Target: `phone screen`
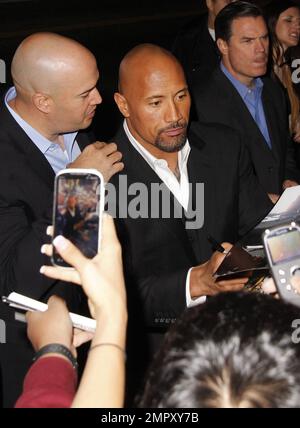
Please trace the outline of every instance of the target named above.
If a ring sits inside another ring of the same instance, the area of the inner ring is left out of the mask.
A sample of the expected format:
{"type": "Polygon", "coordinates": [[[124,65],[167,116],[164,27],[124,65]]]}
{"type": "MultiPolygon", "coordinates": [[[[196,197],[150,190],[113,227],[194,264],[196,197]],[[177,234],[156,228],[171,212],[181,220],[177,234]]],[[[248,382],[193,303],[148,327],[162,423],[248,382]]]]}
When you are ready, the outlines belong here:
{"type": "Polygon", "coordinates": [[[273,264],[281,263],[296,258],[300,258],[300,234],[298,230],[293,229],[291,230],[276,236],[268,237],[268,246],[271,256],[273,264]]]}
{"type": "MultiPolygon", "coordinates": [[[[71,241],[87,258],[93,258],[98,252],[101,207],[101,177],[93,173],[71,173],[67,172],[56,177],[54,208],[54,237],[58,235],[62,235],[71,241]]],[[[69,266],[53,248],[53,263],[57,265],[68,267],[69,266]]]]}

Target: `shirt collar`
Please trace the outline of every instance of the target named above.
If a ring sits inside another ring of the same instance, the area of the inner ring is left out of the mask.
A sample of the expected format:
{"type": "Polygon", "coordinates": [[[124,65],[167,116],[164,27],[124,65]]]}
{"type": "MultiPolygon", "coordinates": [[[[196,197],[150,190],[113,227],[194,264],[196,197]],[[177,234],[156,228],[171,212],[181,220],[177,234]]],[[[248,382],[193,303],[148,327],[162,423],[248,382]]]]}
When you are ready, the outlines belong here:
{"type": "MultiPolygon", "coordinates": [[[[156,158],[135,139],[131,133],[128,127],[126,120],[124,120],[123,124],[124,130],[129,140],[134,147],[143,157],[154,170],[158,166],[162,167],[167,166],[167,162],[163,159],[156,158]]],[[[178,152],[178,163],[180,170],[186,165],[191,148],[189,143],[187,139],[185,146],[178,152]]]]}
{"type": "MultiPolygon", "coordinates": [[[[24,120],[9,106],[9,102],[17,96],[16,92],[15,87],[11,87],[7,92],[5,96],[5,104],[8,110],[13,117],[23,130],[39,149],[44,155],[50,147],[55,144],[46,138],[24,120]]],[[[64,134],[65,149],[67,149],[67,146],[72,145],[74,142],[78,132],[74,132],[72,133],[64,134]]]]}
{"type": "MultiPolygon", "coordinates": [[[[250,88],[246,85],[242,83],[233,76],[224,65],[222,61],[220,66],[222,71],[225,75],[230,81],[236,89],[242,98],[245,99],[249,93],[250,88]]],[[[261,93],[263,86],[263,82],[261,78],[255,78],[253,82],[254,82],[254,84],[252,90],[256,93],[261,93]]]]}

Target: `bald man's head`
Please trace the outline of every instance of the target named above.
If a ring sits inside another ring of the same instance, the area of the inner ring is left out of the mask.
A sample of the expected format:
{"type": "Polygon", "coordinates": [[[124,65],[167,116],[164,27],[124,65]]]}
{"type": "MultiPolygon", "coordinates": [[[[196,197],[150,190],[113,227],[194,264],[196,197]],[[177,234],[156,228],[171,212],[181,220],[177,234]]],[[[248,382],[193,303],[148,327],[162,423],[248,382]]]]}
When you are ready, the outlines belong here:
{"type": "Polygon", "coordinates": [[[186,142],[186,130],[189,116],[190,98],[183,70],[176,58],[169,52],[159,46],[144,44],[133,48],[122,60],[119,71],[119,93],[115,93],[115,100],[120,110],[126,119],[130,131],[137,140],[155,154],[153,146],[162,151],[169,152],[177,152],[186,142]]]}
{"type": "Polygon", "coordinates": [[[52,33],[36,33],[24,39],[17,49],[13,58],[11,72],[13,81],[16,87],[22,92],[42,92],[51,93],[63,84],[64,77],[69,73],[75,72],[79,65],[85,61],[96,61],[89,50],[74,40],[52,33]]]}
{"type": "Polygon", "coordinates": [[[17,95],[11,102],[11,106],[25,120],[47,137],[63,133],[76,131],[87,128],[91,123],[96,107],[102,100],[96,86],[99,78],[99,73],[95,57],[89,50],[74,40],[52,33],[36,33],[26,38],[17,49],[12,62],[12,76],[17,95]]]}
{"type": "Polygon", "coordinates": [[[157,73],[160,68],[165,68],[168,64],[172,67],[175,67],[179,70],[181,66],[176,58],[172,54],[172,53],[159,46],[151,44],[141,44],[129,51],[122,60],[119,69],[119,91],[122,93],[128,90],[128,88],[136,83],[135,79],[144,78],[144,76],[152,73],[153,71],[157,73]]]}

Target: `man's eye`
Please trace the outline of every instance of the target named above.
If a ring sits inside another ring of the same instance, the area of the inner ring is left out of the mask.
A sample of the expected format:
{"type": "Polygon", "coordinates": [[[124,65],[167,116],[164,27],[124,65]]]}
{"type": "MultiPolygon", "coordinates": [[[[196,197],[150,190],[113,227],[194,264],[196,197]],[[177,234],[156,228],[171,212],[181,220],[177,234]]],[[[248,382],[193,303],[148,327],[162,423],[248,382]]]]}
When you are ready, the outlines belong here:
{"type": "Polygon", "coordinates": [[[90,93],[85,93],[87,94],[84,94],[80,97],[83,98],[87,98],[89,94],[90,93]]]}
{"type": "Polygon", "coordinates": [[[187,94],[185,93],[178,95],[178,99],[180,100],[184,100],[182,99],[186,98],[187,94]]]}
{"type": "Polygon", "coordinates": [[[149,104],[154,107],[155,107],[159,106],[161,102],[159,101],[153,101],[149,104]]]}

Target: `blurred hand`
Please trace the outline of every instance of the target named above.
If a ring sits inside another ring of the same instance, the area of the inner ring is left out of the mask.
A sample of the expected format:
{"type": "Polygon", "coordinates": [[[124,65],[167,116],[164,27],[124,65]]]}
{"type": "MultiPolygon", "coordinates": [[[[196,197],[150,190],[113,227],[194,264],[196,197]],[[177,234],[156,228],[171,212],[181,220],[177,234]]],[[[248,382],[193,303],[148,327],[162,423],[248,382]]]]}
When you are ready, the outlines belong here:
{"type": "Polygon", "coordinates": [[[53,343],[58,343],[63,345],[70,349],[75,356],[76,354],[75,350],[72,344],[73,340],[73,329],[72,324],[66,304],[62,299],[56,296],[51,296],[47,303],[48,303],[48,310],[44,312],[27,312],[26,317],[28,323],[27,330],[28,337],[32,344],[35,351],[37,351],[46,345],[53,343]]]}
{"type": "Polygon", "coordinates": [[[284,180],[283,184],[282,188],[283,186],[283,190],[285,190],[287,188],[297,186],[300,184],[295,181],[291,180],[284,180]]]}
{"type": "Polygon", "coordinates": [[[293,138],[294,142],[299,143],[300,143],[300,120],[298,119],[296,123],[296,125],[293,131],[293,138]]]}
{"type": "MultiPolygon", "coordinates": [[[[103,232],[101,248],[100,252],[93,259],[89,259],[83,256],[81,252],[68,240],[60,236],[55,238],[53,242],[57,250],[64,260],[74,267],[76,270],[70,270],[58,267],[46,266],[42,267],[41,272],[48,277],[78,284],[81,284],[88,298],[89,305],[92,316],[96,319],[100,314],[111,315],[126,312],[126,295],[123,271],[121,247],[117,237],[113,219],[107,215],[103,215],[103,232]]],[[[52,252],[52,245],[43,245],[43,252],[50,256],[52,252]]]]}
{"type": "MultiPolygon", "coordinates": [[[[277,293],[277,289],[275,284],[273,278],[269,277],[263,281],[262,288],[265,294],[273,294],[277,293]]],[[[294,276],[290,278],[290,283],[294,290],[296,290],[300,295],[300,277],[298,276],[294,276]]]]}
{"type": "Polygon", "coordinates": [[[276,205],[276,203],[280,197],[280,195],[269,193],[268,192],[268,196],[274,205],[275,203],[276,205]]]}
{"type": "Polygon", "coordinates": [[[113,175],[119,172],[124,168],[124,164],[121,162],[122,156],[121,152],[117,151],[117,145],[114,143],[97,142],[94,143],[87,146],[77,158],[76,160],[68,165],[68,168],[94,168],[98,170],[103,176],[106,183],[108,182],[113,175]]]}
{"type": "MultiPolygon", "coordinates": [[[[226,256],[226,253],[215,252],[209,261],[192,269],[190,277],[190,292],[192,298],[196,298],[202,296],[207,296],[214,295],[220,292],[231,291],[237,291],[242,289],[247,282],[249,278],[245,277],[218,281],[212,276],[216,271],[226,256]]],[[[222,245],[225,249],[225,251],[229,251],[232,245],[228,243],[222,243],[222,245]]]]}

